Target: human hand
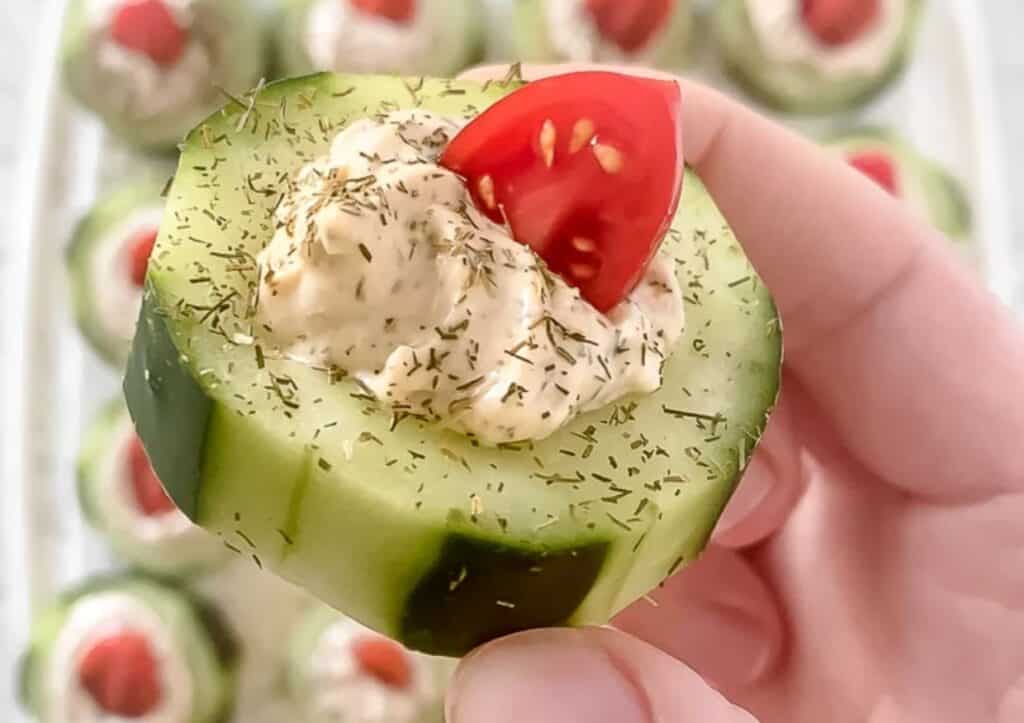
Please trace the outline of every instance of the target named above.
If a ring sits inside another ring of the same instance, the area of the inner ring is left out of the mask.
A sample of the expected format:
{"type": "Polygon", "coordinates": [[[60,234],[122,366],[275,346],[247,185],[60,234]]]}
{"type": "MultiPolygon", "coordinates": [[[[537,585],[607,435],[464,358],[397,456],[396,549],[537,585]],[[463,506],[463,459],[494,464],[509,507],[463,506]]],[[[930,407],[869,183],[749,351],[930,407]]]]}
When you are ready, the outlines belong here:
{"type": "MultiPolygon", "coordinates": [[[[766,435],[705,556],[653,593],[620,614],[613,629],[531,631],[487,644],[462,662],[448,699],[448,723],[558,722],[673,723],[752,723],[750,711],[763,723],[1024,722],[1024,458],[1015,447],[1024,437],[1024,332],[1009,313],[975,281],[938,233],[922,226],[874,184],[800,138],[707,88],[683,80],[685,154],[712,194],[777,302],[785,326],[786,356],[782,399],[766,435]]],[[[528,78],[579,68],[557,66],[526,69],[528,78]]],[[[503,77],[505,69],[480,69],[472,77],[503,77]]]]}

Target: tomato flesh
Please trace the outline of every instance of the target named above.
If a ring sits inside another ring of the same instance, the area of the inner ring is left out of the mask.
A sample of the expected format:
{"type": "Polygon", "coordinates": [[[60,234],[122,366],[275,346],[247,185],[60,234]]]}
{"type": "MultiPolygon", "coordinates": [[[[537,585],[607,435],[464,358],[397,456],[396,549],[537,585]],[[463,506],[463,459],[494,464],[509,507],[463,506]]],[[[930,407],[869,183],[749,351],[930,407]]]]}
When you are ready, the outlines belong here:
{"type": "Polygon", "coordinates": [[[605,313],[625,298],[642,277],[669,227],[679,203],[684,169],[681,130],[681,95],[678,83],[592,70],[534,81],[501,100],[470,123],[447,145],[440,164],[464,177],[476,206],[498,224],[507,222],[514,238],[530,247],[597,309],[605,313]]]}
{"type": "Polygon", "coordinates": [[[175,504],[166,493],[159,479],[153,469],[140,439],[136,435],[130,444],[128,452],[128,472],[130,476],[131,486],[137,507],[142,514],[147,517],[155,517],[164,515],[176,509],[175,504]]]}
{"type": "Polygon", "coordinates": [[[144,285],[149,259],[158,237],[158,228],[140,230],[130,237],[126,245],[129,257],[131,280],[134,285],[140,288],[144,285]]]}
{"type": "Polygon", "coordinates": [[[870,178],[892,195],[900,196],[900,189],[896,165],[891,156],[881,151],[867,151],[849,155],[847,159],[849,164],[870,178]]]}
{"type": "Polygon", "coordinates": [[[188,40],[188,31],[180,25],[177,19],[164,0],[129,0],[120,5],[114,13],[110,32],[114,42],[127,49],[143,54],[162,67],[172,66],[179,61],[184,53],[188,40]]]}
{"type": "Polygon", "coordinates": [[[585,0],[585,8],[595,22],[602,37],[614,43],[627,52],[637,52],[649,43],[657,31],[667,23],[674,5],[674,0],[585,0]]]}
{"type": "Polygon", "coordinates": [[[81,685],[103,711],[122,718],[141,718],[152,712],[159,704],[163,696],[162,686],[158,673],[159,663],[147,638],[139,632],[127,630],[117,634],[102,638],[92,645],[80,661],[78,668],[78,678],[81,685]]]}
{"type": "Polygon", "coordinates": [[[348,0],[352,6],[362,12],[397,23],[410,23],[415,17],[417,4],[416,0],[348,0]]]}
{"type": "Polygon", "coordinates": [[[824,45],[832,47],[839,46],[852,42],[862,35],[878,20],[881,13],[881,0],[802,0],[801,10],[804,23],[813,35],[824,45]]]}
{"type": "Polygon", "coordinates": [[[379,636],[365,636],[356,640],[352,646],[352,653],[360,669],[388,687],[397,688],[407,688],[411,683],[412,671],[409,655],[399,644],[379,636]]]}

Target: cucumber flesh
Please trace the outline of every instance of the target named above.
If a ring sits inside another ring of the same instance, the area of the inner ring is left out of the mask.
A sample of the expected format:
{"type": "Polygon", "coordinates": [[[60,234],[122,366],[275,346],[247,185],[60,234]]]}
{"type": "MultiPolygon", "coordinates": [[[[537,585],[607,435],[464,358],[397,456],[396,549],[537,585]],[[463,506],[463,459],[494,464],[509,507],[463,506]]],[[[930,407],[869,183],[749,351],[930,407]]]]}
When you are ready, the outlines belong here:
{"type": "Polygon", "coordinates": [[[263,358],[248,312],[255,272],[236,271],[268,242],[278,192],[262,180],[297,171],[307,159],[324,154],[342,125],[379,111],[412,106],[452,116],[472,116],[517,86],[510,84],[321,74],[270,85],[244,106],[230,106],[191,133],[168,201],[169,212],[149,270],[146,296],[124,386],[129,407],[156,470],[181,509],[202,526],[225,535],[242,528],[262,563],[364,624],[423,652],[456,656],[497,635],[532,627],[566,624],[601,624],[701,551],[760,437],[777,395],[781,360],[781,329],[774,305],[697,176],[687,173],[680,211],[662,249],[674,257],[687,303],[687,330],[665,365],[663,389],[585,415],[543,441],[489,448],[411,418],[395,425],[391,414],[377,409],[351,384],[295,362],[263,358]],[[214,279],[213,285],[191,283],[197,275],[214,279]]]}

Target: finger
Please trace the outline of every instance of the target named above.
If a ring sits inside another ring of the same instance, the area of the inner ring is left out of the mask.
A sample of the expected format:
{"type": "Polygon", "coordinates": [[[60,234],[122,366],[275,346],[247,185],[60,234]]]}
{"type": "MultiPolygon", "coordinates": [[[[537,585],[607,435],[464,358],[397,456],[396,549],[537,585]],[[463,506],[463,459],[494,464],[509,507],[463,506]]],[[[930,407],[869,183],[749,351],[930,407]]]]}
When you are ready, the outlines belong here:
{"type": "Polygon", "coordinates": [[[739,553],[711,545],[698,560],[669,579],[646,599],[633,604],[615,619],[615,626],[653,645],[690,666],[713,685],[727,693],[739,691],[768,677],[783,653],[784,630],[779,605],[770,589],[739,553]]]}
{"type": "MultiPolygon", "coordinates": [[[[681,80],[684,100],[683,123],[687,161],[695,167],[777,301],[785,325],[788,362],[827,419],[836,427],[844,445],[881,479],[926,498],[969,500],[1024,488],[1024,455],[1008,454],[1024,430],[1024,407],[1015,393],[1024,388],[1024,333],[1006,309],[981,287],[947,249],[941,235],[921,225],[875,185],[803,139],[711,89],[681,80]]],[[[565,66],[526,68],[527,75],[567,71],[565,66]]]]}
{"type": "Polygon", "coordinates": [[[448,723],[564,723],[569,720],[595,723],[757,723],[751,715],[729,703],[687,667],[649,645],[607,628],[534,630],[490,643],[462,661],[448,694],[447,718],[448,723]]]}
{"type": "MultiPolygon", "coordinates": [[[[784,391],[766,432],[714,531],[713,540],[718,545],[731,548],[740,548],[757,544],[772,534],[783,525],[802,495],[806,486],[801,456],[801,448],[797,441],[790,394],[784,391]]],[[[784,381],[782,387],[786,391],[789,385],[784,381]]]]}

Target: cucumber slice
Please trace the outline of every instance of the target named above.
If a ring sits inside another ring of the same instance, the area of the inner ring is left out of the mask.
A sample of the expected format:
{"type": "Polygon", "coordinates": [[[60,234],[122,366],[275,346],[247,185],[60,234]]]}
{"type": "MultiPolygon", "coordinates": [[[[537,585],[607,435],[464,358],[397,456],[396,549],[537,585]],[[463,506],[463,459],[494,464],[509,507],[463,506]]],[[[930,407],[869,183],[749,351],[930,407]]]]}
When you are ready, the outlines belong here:
{"type": "Polygon", "coordinates": [[[266,54],[262,16],[244,0],[191,0],[184,4],[177,1],[174,6],[186,5],[191,21],[189,30],[201,51],[185,55],[178,65],[163,71],[147,58],[122,53],[115,62],[101,63],[100,56],[115,49],[108,37],[105,15],[109,3],[97,3],[90,0],[70,0],[66,13],[63,36],[62,67],[68,89],[81,104],[99,116],[112,132],[133,145],[152,150],[171,150],[195,124],[223,103],[224,92],[241,92],[255,85],[264,74],[266,54]]]}
{"type": "Polygon", "coordinates": [[[966,192],[961,183],[944,168],[931,159],[924,156],[908,142],[891,131],[877,128],[861,128],[846,131],[829,139],[826,144],[844,155],[868,151],[880,151],[895,159],[899,172],[903,197],[910,208],[953,240],[962,243],[969,242],[973,224],[971,206],[966,192]]]}
{"type": "Polygon", "coordinates": [[[278,83],[261,90],[245,107],[228,107],[190,135],[169,199],[169,212],[149,270],[146,297],[125,382],[128,404],[155,468],[181,509],[200,525],[221,532],[243,528],[264,564],[366,625],[423,652],[456,656],[495,636],[535,626],[602,623],[700,553],[761,435],[778,391],[781,359],[781,330],[775,306],[697,176],[687,173],[680,211],[662,249],[674,257],[687,303],[687,330],[665,365],[663,389],[581,417],[546,440],[487,449],[453,433],[374,409],[356,387],[305,365],[264,358],[247,314],[256,280],[252,258],[270,239],[279,190],[273,185],[325,151],[341,126],[379,111],[417,105],[442,114],[470,117],[517,86],[509,84],[322,74],[278,83]]]}
{"type": "Polygon", "coordinates": [[[193,524],[177,511],[170,511],[157,517],[146,517],[135,502],[130,480],[129,447],[135,440],[135,431],[122,400],[118,398],[101,410],[87,432],[79,460],[79,498],[84,516],[97,529],[104,534],[117,556],[142,569],[162,576],[189,576],[206,570],[225,561],[229,552],[217,538],[193,524]]]}
{"type": "Polygon", "coordinates": [[[408,682],[397,688],[380,683],[369,673],[361,671],[350,647],[357,639],[378,637],[374,633],[326,606],[316,604],[297,625],[289,642],[286,677],[291,698],[305,723],[332,723],[339,720],[363,723],[443,723],[443,696],[454,667],[448,659],[431,657],[409,651],[405,653],[411,675],[408,682]]]}
{"type": "Polygon", "coordinates": [[[483,36],[482,19],[477,0],[418,0],[415,20],[407,27],[363,17],[354,10],[346,10],[341,0],[275,0],[281,11],[275,34],[277,64],[282,75],[293,76],[319,71],[337,71],[411,74],[416,73],[444,76],[453,75],[478,61],[482,55],[483,36]],[[317,24],[318,34],[331,52],[315,52],[310,48],[311,25],[317,23],[317,16],[310,15],[327,9],[326,17],[343,23],[345,16],[355,21],[351,27],[322,28],[317,24]]]}
{"type": "Polygon", "coordinates": [[[75,320],[84,338],[98,355],[115,368],[123,368],[128,355],[138,311],[141,305],[142,290],[132,282],[130,252],[126,245],[135,234],[146,229],[159,227],[163,211],[160,185],[150,178],[139,178],[118,188],[99,201],[77,225],[67,251],[66,258],[75,320]]]}
{"type": "Polygon", "coordinates": [[[689,63],[694,27],[694,14],[691,0],[675,0],[675,6],[665,26],[658,31],[647,46],[633,53],[627,53],[608,41],[601,40],[594,27],[587,28],[588,21],[582,0],[578,0],[576,8],[564,0],[520,0],[514,4],[508,54],[515,60],[527,62],[610,62],[633,63],[671,70],[685,68],[689,63]],[[558,17],[577,18],[582,25],[565,24],[556,27],[550,9],[556,3],[567,9],[560,13],[558,17]],[[593,42],[581,42],[581,38],[593,36],[593,42]]]}
{"type": "Polygon", "coordinates": [[[714,11],[714,28],[725,66],[734,80],[753,96],[770,107],[785,112],[803,114],[824,114],[851,109],[863,105],[879,94],[900,76],[912,52],[924,0],[905,0],[907,11],[898,41],[883,70],[876,74],[849,73],[840,78],[825,76],[814,64],[807,62],[781,62],[767,55],[749,16],[747,0],[721,0],[714,11]]]}
{"type": "MultiPolygon", "coordinates": [[[[38,616],[33,626],[29,648],[23,656],[21,665],[22,701],[43,723],[66,723],[69,719],[60,708],[60,695],[56,694],[73,678],[74,660],[59,659],[69,653],[59,643],[70,622],[77,627],[84,623],[75,613],[86,601],[101,605],[104,599],[128,600],[158,622],[164,645],[156,645],[163,663],[188,671],[191,690],[191,707],[186,723],[219,723],[229,716],[233,702],[238,654],[233,633],[226,627],[217,611],[189,593],[175,589],[150,578],[133,576],[110,576],[94,578],[61,595],[52,605],[38,616]]],[[[88,637],[87,628],[76,630],[75,635],[88,637]]]]}

